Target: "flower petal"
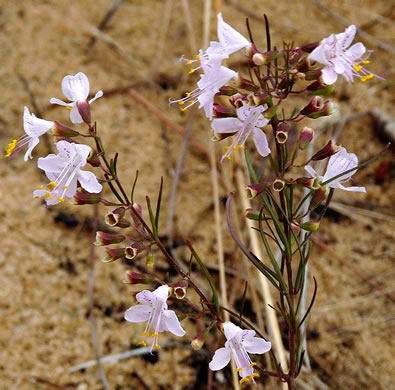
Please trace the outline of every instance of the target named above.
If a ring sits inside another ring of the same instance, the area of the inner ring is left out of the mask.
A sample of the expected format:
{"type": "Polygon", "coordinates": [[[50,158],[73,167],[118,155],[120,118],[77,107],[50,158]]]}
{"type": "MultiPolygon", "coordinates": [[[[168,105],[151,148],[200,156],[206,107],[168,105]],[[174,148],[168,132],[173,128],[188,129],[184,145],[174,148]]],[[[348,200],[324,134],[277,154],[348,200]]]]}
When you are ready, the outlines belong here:
{"type": "Polygon", "coordinates": [[[58,156],[53,154],[51,154],[47,156],[48,157],[38,159],[38,167],[46,172],[49,172],[60,173],[65,166],[65,162],[58,156]]]}
{"type": "Polygon", "coordinates": [[[140,292],[136,295],[136,297],[137,301],[142,304],[145,305],[149,306],[153,306],[156,301],[157,298],[155,294],[148,290],[144,290],[140,292]]]}
{"type": "Polygon", "coordinates": [[[242,127],[242,123],[239,119],[235,118],[221,118],[219,119],[214,119],[212,122],[211,126],[216,132],[220,134],[225,133],[234,133],[238,131],[242,127]]]}
{"type": "Polygon", "coordinates": [[[349,47],[353,40],[355,36],[356,32],[356,27],[355,25],[351,25],[342,33],[336,34],[337,45],[337,49],[339,50],[343,50],[343,51],[348,47],[349,47]]]}
{"type": "Polygon", "coordinates": [[[83,120],[76,105],[73,105],[73,106],[70,112],[70,118],[72,123],[82,123],[83,121],[83,120]]]}
{"type": "Polygon", "coordinates": [[[87,191],[91,193],[100,193],[102,190],[102,186],[98,181],[96,177],[92,172],[79,170],[78,179],[82,187],[83,188],[87,191]]]}
{"type": "Polygon", "coordinates": [[[154,290],[153,293],[157,298],[163,302],[166,302],[168,298],[169,294],[169,288],[167,285],[163,285],[154,290]]]}
{"type": "Polygon", "coordinates": [[[65,102],[59,99],[55,98],[51,98],[50,101],[51,104],[59,104],[57,105],[72,107],[72,104],[68,103],[65,102]]]}
{"type": "MultiPolygon", "coordinates": [[[[69,75],[64,77],[62,81],[62,91],[64,95],[71,101],[76,102],[80,100],[83,100],[87,98],[89,94],[89,81],[87,77],[84,73],[80,72],[73,76],[69,75]]],[[[79,123],[78,121],[73,123],[79,123]]]]}
{"type": "Polygon", "coordinates": [[[165,330],[169,331],[175,335],[180,337],[184,336],[186,332],[185,331],[181,326],[181,325],[177,317],[175,312],[171,310],[165,310],[162,315],[162,321],[165,323],[161,325],[163,326],[164,325],[165,330]]]}
{"type": "Polygon", "coordinates": [[[311,165],[307,165],[304,167],[307,172],[310,176],[314,178],[319,176],[318,175],[317,173],[311,165]]]}
{"type": "Polygon", "coordinates": [[[331,66],[323,69],[322,70],[322,78],[325,84],[327,85],[331,85],[335,83],[338,77],[338,75],[335,71],[333,66],[332,68],[331,66]]]}
{"type": "Polygon", "coordinates": [[[144,322],[148,320],[152,309],[150,306],[142,305],[131,306],[128,310],[127,309],[124,315],[125,320],[135,323],[142,322],[144,322]]]}
{"type": "Polygon", "coordinates": [[[229,340],[231,340],[237,333],[242,331],[242,329],[231,322],[225,322],[223,326],[226,339],[229,340]]]}
{"type": "Polygon", "coordinates": [[[271,348],[271,343],[264,340],[264,339],[256,337],[251,337],[253,338],[249,338],[244,341],[243,340],[243,345],[248,353],[258,354],[262,354],[268,352],[271,348]]]}
{"type": "Polygon", "coordinates": [[[31,160],[32,158],[32,154],[31,156],[32,151],[39,142],[39,138],[38,137],[34,137],[30,139],[28,145],[29,145],[24,157],[24,161],[27,161],[29,157],[31,160]]]}
{"type": "Polygon", "coordinates": [[[232,349],[223,347],[216,350],[215,354],[214,354],[213,358],[209,364],[209,368],[213,371],[220,370],[226,366],[230,361],[231,355],[231,350],[232,349]]]}
{"type": "Polygon", "coordinates": [[[366,51],[366,49],[364,45],[362,43],[358,42],[349,48],[345,53],[345,55],[351,60],[349,61],[354,61],[361,58],[366,51]]]}
{"type": "Polygon", "coordinates": [[[82,167],[86,165],[86,161],[88,157],[92,150],[90,146],[81,144],[74,144],[75,149],[77,153],[81,156],[82,161],[80,166],[82,167]]]}
{"type": "Polygon", "coordinates": [[[341,184],[342,183],[337,183],[337,188],[347,191],[352,192],[361,192],[366,193],[366,188],[364,187],[354,186],[346,187],[341,184]]]}
{"type": "Polygon", "coordinates": [[[241,34],[224,21],[220,12],[217,17],[218,17],[218,26],[217,31],[220,43],[224,45],[224,46],[228,55],[252,44],[241,34]]]}
{"type": "Polygon", "coordinates": [[[271,153],[271,151],[268,144],[267,138],[263,130],[259,129],[255,127],[253,130],[253,138],[258,152],[263,158],[271,153]]]}

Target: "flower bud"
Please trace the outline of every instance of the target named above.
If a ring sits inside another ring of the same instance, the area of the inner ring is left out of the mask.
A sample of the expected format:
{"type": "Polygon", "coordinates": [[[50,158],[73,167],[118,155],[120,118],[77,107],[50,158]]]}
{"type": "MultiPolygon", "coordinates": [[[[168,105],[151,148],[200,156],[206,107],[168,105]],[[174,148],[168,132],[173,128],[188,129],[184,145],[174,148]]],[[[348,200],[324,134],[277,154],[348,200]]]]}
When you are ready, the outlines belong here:
{"type": "Polygon", "coordinates": [[[155,266],[155,259],[154,254],[150,251],[147,256],[146,266],[150,269],[153,269],[155,266]]]}
{"type": "Polygon", "coordinates": [[[109,233],[104,232],[100,231],[96,231],[96,240],[93,245],[99,246],[103,246],[120,243],[121,242],[125,240],[125,236],[124,235],[109,233]]]}
{"type": "Polygon", "coordinates": [[[249,99],[254,106],[257,106],[266,104],[270,103],[271,99],[271,96],[267,94],[262,94],[258,95],[254,94],[250,94],[249,97],[249,99]]]}
{"type": "Polygon", "coordinates": [[[253,208],[249,208],[245,210],[245,216],[249,219],[258,221],[260,216],[261,216],[261,220],[266,220],[271,219],[264,214],[261,215],[260,210],[258,210],[253,208]]]}
{"type": "Polygon", "coordinates": [[[237,94],[238,90],[230,86],[224,86],[220,88],[219,93],[221,95],[228,96],[232,96],[236,94],[237,94]]]}
{"type": "Polygon", "coordinates": [[[319,70],[309,70],[304,72],[304,79],[307,81],[315,81],[315,82],[309,85],[306,89],[310,91],[314,91],[322,88],[321,84],[322,84],[320,77],[321,75],[321,70],[317,69],[319,70]]]}
{"type": "Polygon", "coordinates": [[[312,98],[308,105],[307,105],[299,112],[303,115],[307,115],[307,116],[313,113],[319,112],[323,109],[324,105],[324,101],[322,97],[318,96],[316,96],[312,98]]]}
{"type": "Polygon", "coordinates": [[[301,229],[312,232],[317,232],[320,226],[320,222],[318,221],[310,220],[308,221],[299,225],[301,229]]]}
{"type": "Polygon", "coordinates": [[[56,121],[54,121],[54,125],[48,132],[48,134],[53,135],[51,136],[65,137],[71,138],[79,135],[79,132],[78,132],[63,125],[56,121]]]}
{"type": "Polygon", "coordinates": [[[246,101],[246,97],[245,94],[240,93],[238,93],[234,95],[230,98],[231,105],[232,104],[234,107],[239,108],[243,106],[244,106],[244,102],[246,101]]]}
{"type": "Polygon", "coordinates": [[[90,124],[91,122],[90,104],[89,104],[88,100],[84,99],[86,100],[79,100],[76,105],[79,112],[79,113],[84,121],[85,123],[90,124]]]}
{"type": "Polygon", "coordinates": [[[125,276],[123,282],[127,284],[149,284],[153,283],[154,279],[148,275],[146,274],[137,273],[132,271],[126,271],[125,276]]]}
{"type": "Polygon", "coordinates": [[[284,189],[285,185],[285,181],[282,179],[278,178],[274,180],[272,184],[272,187],[274,191],[280,192],[284,189]]]}
{"type": "Polygon", "coordinates": [[[77,191],[73,197],[70,201],[72,204],[77,205],[95,204],[100,202],[101,200],[99,194],[77,191]]]}
{"type": "Polygon", "coordinates": [[[247,198],[249,199],[253,199],[257,196],[262,193],[267,186],[266,185],[262,183],[263,184],[256,184],[248,185],[246,189],[247,191],[247,198]]]}
{"type": "Polygon", "coordinates": [[[287,142],[288,138],[289,129],[289,125],[285,122],[283,122],[278,128],[275,134],[277,142],[280,144],[283,144],[287,142]]]}
{"type": "MultiPolygon", "coordinates": [[[[314,68],[312,64],[310,59],[307,57],[306,57],[298,64],[297,68],[299,72],[306,73],[314,70],[314,68]]],[[[317,78],[320,73],[320,71],[317,76],[317,78]]]]}
{"type": "Polygon", "coordinates": [[[310,53],[321,43],[319,42],[314,42],[309,44],[308,44],[301,47],[300,48],[301,50],[305,52],[310,53]]]}
{"type": "Polygon", "coordinates": [[[316,190],[320,188],[319,179],[317,178],[304,177],[296,179],[296,183],[301,185],[307,188],[311,189],[316,190]]]}
{"type": "Polygon", "coordinates": [[[188,286],[188,282],[185,280],[180,280],[180,281],[174,284],[168,285],[173,288],[174,295],[175,295],[177,299],[184,299],[186,295],[188,286]]]}
{"type": "Polygon", "coordinates": [[[126,210],[125,207],[119,207],[106,214],[105,219],[105,223],[110,226],[116,226],[120,219],[121,218],[124,216],[126,210]]]}
{"type": "Polygon", "coordinates": [[[335,141],[330,140],[324,147],[315,154],[313,156],[311,159],[312,161],[322,160],[331,156],[335,154],[340,150],[340,146],[336,145],[335,141]]]}
{"type": "Polygon", "coordinates": [[[237,117],[236,111],[232,108],[230,108],[223,106],[219,104],[214,104],[213,109],[213,117],[216,118],[236,117],[237,117]]]}
{"type": "Polygon", "coordinates": [[[260,88],[257,86],[249,80],[245,79],[238,74],[238,75],[233,78],[229,83],[231,84],[231,86],[245,90],[252,91],[256,91],[260,88]]]}
{"type": "Polygon", "coordinates": [[[141,252],[146,248],[142,245],[138,243],[133,243],[133,244],[125,248],[125,257],[130,260],[132,260],[141,252]]]}
{"type": "Polygon", "coordinates": [[[321,187],[313,193],[309,207],[309,210],[312,211],[317,207],[324,201],[327,199],[329,192],[329,188],[326,186],[322,186],[324,187],[321,187]]]}
{"type": "MultiPolygon", "coordinates": [[[[306,73],[306,80],[316,80],[315,82],[311,84],[306,88],[310,93],[312,95],[324,95],[329,94],[333,92],[335,88],[335,85],[329,85],[329,86],[324,83],[323,82],[321,77],[317,78],[313,78],[313,76],[306,73]]],[[[315,72],[319,72],[317,71],[312,71],[312,73],[315,72]]]]}
{"type": "Polygon", "coordinates": [[[106,263],[108,262],[112,262],[119,259],[124,259],[125,257],[125,248],[105,248],[106,253],[105,257],[101,259],[101,261],[106,263]]]}
{"type": "Polygon", "coordinates": [[[91,150],[87,158],[87,162],[94,167],[96,167],[100,166],[100,160],[98,155],[97,152],[92,149],[91,150]]]}
{"type": "Polygon", "coordinates": [[[272,61],[278,57],[278,51],[267,51],[269,52],[260,53],[258,52],[253,55],[252,58],[253,63],[258,66],[269,64],[272,61]]]}
{"type": "Polygon", "coordinates": [[[308,127],[305,126],[302,130],[299,135],[299,148],[302,150],[306,149],[306,148],[312,140],[314,136],[314,131],[312,128],[308,127]]]}

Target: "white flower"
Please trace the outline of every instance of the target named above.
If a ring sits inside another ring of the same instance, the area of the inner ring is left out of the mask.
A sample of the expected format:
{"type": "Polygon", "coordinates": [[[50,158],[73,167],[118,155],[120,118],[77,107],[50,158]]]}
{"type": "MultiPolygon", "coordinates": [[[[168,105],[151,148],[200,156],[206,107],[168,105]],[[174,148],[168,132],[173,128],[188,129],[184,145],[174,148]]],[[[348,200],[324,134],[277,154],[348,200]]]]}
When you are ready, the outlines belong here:
{"type": "MultiPolygon", "coordinates": [[[[62,83],[62,91],[64,95],[72,103],[66,103],[59,99],[55,98],[50,98],[50,103],[65,106],[71,110],[70,114],[70,118],[73,123],[82,123],[83,120],[78,110],[77,103],[81,101],[87,100],[89,93],[90,86],[89,81],[87,77],[84,73],[80,72],[73,76],[68,75],[63,78],[62,83]]],[[[89,100],[89,104],[90,104],[97,99],[103,96],[103,91],[99,90],[93,99],[89,100]]]]}
{"type": "Polygon", "coordinates": [[[211,41],[209,46],[204,53],[204,51],[199,49],[199,55],[197,55],[195,60],[188,59],[181,57],[189,64],[200,61],[201,65],[189,71],[189,73],[193,73],[198,69],[209,64],[213,64],[218,66],[222,64],[222,61],[235,52],[243,48],[251,45],[251,42],[249,41],[242,35],[223,20],[221,12],[217,16],[218,20],[217,31],[219,42],[211,41]]]}
{"type": "Polygon", "coordinates": [[[319,46],[315,48],[309,56],[309,58],[326,66],[322,71],[322,77],[325,84],[330,85],[335,83],[339,74],[343,76],[348,82],[352,83],[354,75],[358,77],[364,82],[374,77],[379,77],[364,69],[361,64],[368,64],[367,57],[362,58],[366,51],[365,46],[361,43],[357,43],[348,48],[354,39],[356,32],[356,26],[350,25],[343,33],[337,34],[333,34],[321,41],[319,46]]]}
{"type": "Polygon", "coordinates": [[[199,108],[204,108],[206,116],[211,120],[213,113],[214,96],[221,88],[233,78],[237,76],[237,73],[232,70],[220,65],[217,63],[215,64],[208,64],[202,67],[204,71],[197,85],[199,87],[192,91],[187,93],[185,98],[177,100],[169,100],[170,104],[177,102],[182,107],[186,102],[189,105],[180,108],[184,111],[199,101],[199,108]]]}
{"type": "Polygon", "coordinates": [[[209,368],[214,371],[222,369],[230,362],[231,356],[233,356],[237,367],[236,372],[238,372],[241,378],[240,384],[252,380],[255,384],[254,377],[259,377],[259,374],[255,373],[253,367],[257,364],[252,362],[248,354],[248,353],[257,354],[262,354],[268,352],[271,348],[271,343],[264,340],[264,339],[255,337],[256,332],[251,330],[244,330],[230,322],[226,322],[223,326],[226,339],[225,347],[218,349],[215,353],[212,360],[209,364],[209,368]]]}
{"type": "MultiPolygon", "coordinates": [[[[160,345],[158,343],[159,333],[165,331],[169,331],[175,335],[180,337],[184,336],[186,332],[182,328],[178,319],[174,311],[168,310],[166,302],[169,294],[169,287],[164,285],[159,287],[154,291],[143,290],[136,295],[136,299],[140,304],[129,308],[125,313],[124,317],[127,321],[135,323],[142,322],[147,322],[145,330],[142,334],[143,337],[148,336],[153,337],[150,353],[155,348],[160,349],[160,345]]],[[[148,344],[144,341],[140,341],[139,344],[145,346],[148,344]]]]}
{"type": "MultiPolygon", "coordinates": [[[[358,164],[358,159],[356,155],[352,153],[348,153],[344,147],[340,147],[340,149],[337,153],[330,157],[328,164],[327,169],[323,177],[318,175],[316,171],[309,165],[305,166],[305,170],[313,177],[318,177],[321,183],[326,181],[340,174],[357,166],[358,164]]],[[[365,187],[358,187],[354,186],[348,187],[344,187],[343,184],[349,181],[356,171],[356,169],[328,183],[328,187],[336,189],[340,189],[348,191],[357,192],[366,192],[365,187]]]]}
{"type": "Polygon", "coordinates": [[[47,191],[41,186],[33,192],[33,196],[39,199],[45,196],[46,205],[54,205],[63,202],[65,197],[73,197],[77,190],[78,181],[82,188],[91,193],[98,193],[102,191],[102,186],[98,181],[95,175],[91,172],[81,170],[82,167],[86,165],[89,154],[91,150],[90,146],[71,143],[64,141],[59,141],[56,145],[57,150],[60,151],[58,155],[51,154],[44,158],[38,158],[38,167],[45,171],[46,175],[50,181],[47,191]]]}
{"type": "Polygon", "coordinates": [[[38,118],[34,114],[30,114],[28,109],[25,105],[24,110],[24,116],[23,118],[24,122],[23,126],[26,134],[22,136],[17,140],[13,140],[8,146],[6,157],[12,157],[22,150],[23,147],[28,143],[28,149],[25,154],[24,161],[32,158],[31,152],[39,142],[39,137],[47,132],[55,126],[53,122],[38,118]]]}
{"type": "Polygon", "coordinates": [[[254,107],[248,106],[243,106],[236,110],[238,118],[224,118],[214,119],[212,122],[212,127],[216,133],[220,134],[229,133],[237,133],[230,147],[226,147],[226,152],[222,157],[221,162],[225,158],[230,159],[231,152],[239,149],[244,149],[244,144],[252,132],[253,138],[259,154],[264,157],[271,153],[265,133],[260,129],[268,124],[269,120],[265,118],[263,114],[264,108],[261,106],[254,107]]]}

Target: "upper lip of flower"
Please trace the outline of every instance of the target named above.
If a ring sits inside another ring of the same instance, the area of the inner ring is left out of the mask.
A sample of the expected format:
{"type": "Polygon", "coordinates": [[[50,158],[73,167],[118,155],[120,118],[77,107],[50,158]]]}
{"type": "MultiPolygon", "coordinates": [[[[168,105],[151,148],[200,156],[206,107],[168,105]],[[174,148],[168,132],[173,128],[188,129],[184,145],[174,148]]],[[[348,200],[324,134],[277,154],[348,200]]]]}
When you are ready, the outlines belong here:
{"type": "MultiPolygon", "coordinates": [[[[62,91],[64,95],[72,103],[67,103],[59,99],[55,98],[50,98],[50,103],[54,104],[58,104],[66,107],[67,108],[71,109],[70,116],[72,123],[79,123],[84,122],[78,110],[77,106],[77,102],[82,100],[86,100],[89,95],[90,86],[89,81],[87,77],[82,71],[73,76],[68,75],[63,78],[62,83],[62,91]]],[[[89,104],[104,95],[100,89],[93,98],[89,100],[89,104]]]]}

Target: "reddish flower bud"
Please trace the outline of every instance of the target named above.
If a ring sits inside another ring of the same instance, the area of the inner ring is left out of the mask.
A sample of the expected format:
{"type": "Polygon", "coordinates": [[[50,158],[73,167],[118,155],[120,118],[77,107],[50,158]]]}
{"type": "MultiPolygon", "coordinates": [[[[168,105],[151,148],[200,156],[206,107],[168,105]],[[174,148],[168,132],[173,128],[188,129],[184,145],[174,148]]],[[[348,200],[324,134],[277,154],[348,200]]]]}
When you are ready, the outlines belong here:
{"type": "Polygon", "coordinates": [[[106,263],[108,262],[112,262],[119,259],[124,259],[125,257],[125,248],[105,248],[106,252],[106,253],[105,257],[101,259],[101,261],[106,263]]]}
{"type": "Polygon", "coordinates": [[[96,240],[94,244],[94,245],[99,246],[104,246],[119,243],[125,240],[125,236],[124,235],[109,233],[104,232],[100,231],[96,231],[96,240]]]}
{"type": "Polygon", "coordinates": [[[90,124],[91,122],[90,104],[89,104],[88,100],[80,100],[76,103],[78,111],[85,123],[90,124]]]}
{"type": "Polygon", "coordinates": [[[329,100],[325,102],[321,96],[314,96],[308,105],[303,108],[300,113],[303,115],[305,115],[310,118],[314,119],[318,118],[322,116],[327,116],[332,114],[334,110],[333,105],[329,100]]]}
{"type": "Polygon", "coordinates": [[[101,200],[100,196],[97,194],[77,191],[74,196],[70,201],[72,204],[77,205],[95,204],[100,202],[101,200]]]}
{"type": "Polygon", "coordinates": [[[238,88],[249,91],[256,91],[260,88],[259,87],[250,81],[246,79],[245,79],[238,74],[237,76],[230,81],[230,84],[235,87],[238,88]]]}
{"type": "Polygon", "coordinates": [[[252,60],[255,65],[259,66],[268,64],[272,61],[278,57],[279,53],[278,51],[267,51],[269,52],[260,53],[256,53],[252,56],[252,60]]]}
{"type": "Polygon", "coordinates": [[[340,146],[336,145],[334,141],[330,140],[324,147],[315,154],[313,156],[311,159],[312,161],[321,160],[327,158],[335,154],[340,150],[340,146]]]}
{"type": "Polygon", "coordinates": [[[48,134],[59,137],[66,137],[70,138],[75,137],[79,135],[79,132],[78,132],[63,125],[58,122],[54,121],[54,125],[48,132],[48,134]]]}
{"type": "Polygon", "coordinates": [[[129,284],[149,284],[153,283],[154,279],[148,275],[147,274],[143,274],[130,271],[126,271],[125,276],[123,282],[129,284]]]}
{"type": "Polygon", "coordinates": [[[88,156],[87,161],[88,163],[94,167],[96,167],[100,166],[100,160],[98,155],[97,152],[92,149],[88,156]]]}
{"type": "Polygon", "coordinates": [[[254,184],[247,186],[246,191],[247,189],[247,195],[248,199],[252,199],[254,198],[263,192],[267,186],[268,185],[261,183],[263,184],[254,184]]]}
{"type": "Polygon", "coordinates": [[[223,106],[219,104],[214,104],[213,109],[213,117],[216,118],[236,117],[237,117],[237,115],[236,111],[232,108],[228,108],[223,106]]]}
{"type": "Polygon", "coordinates": [[[309,144],[312,140],[314,136],[314,131],[312,128],[308,127],[305,126],[302,130],[299,135],[299,148],[302,150],[304,150],[309,144]]]}
{"type": "Polygon", "coordinates": [[[313,193],[309,207],[309,210],[312,211],[317,207],[324,201],[327,199],[329,192],[329,188],[326,186],[322,186],[324,187],[321,187],[313,193]]]}
{"type": "Polygon", "coordinates": [[[318,178],[302,177],[303,178],[298,178],[296,181],[296,183],[301,185],[310,189],[316,190],[319,188],[320,188],[319,180],[318,178]]]}
{"type": "Polygon", "coordinates": [[[310,53],[321,43],[319,42],[315,42],[308,44],[301,47],[300,49],[305,52],[310,53]]]}
{"type": "Polygon", "coordinates": [[[130,260],[132,260],[141,252],[146,248],[142,246],[142,245],[138,243],[135,243],[125,248],[125,257],[130,260]]]}
{"type": "Polygon", "coordinates": [[[238,90],[230,86],[224,86],[222,87],[221,87],[218,94],[226,96],[231,96],[235,95],[238,91],[238,90]]]}

